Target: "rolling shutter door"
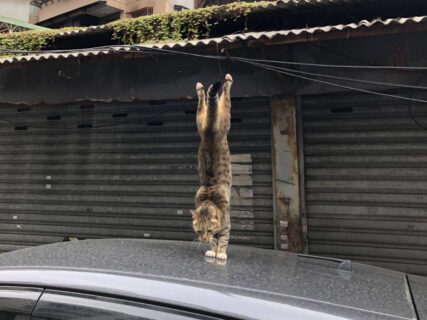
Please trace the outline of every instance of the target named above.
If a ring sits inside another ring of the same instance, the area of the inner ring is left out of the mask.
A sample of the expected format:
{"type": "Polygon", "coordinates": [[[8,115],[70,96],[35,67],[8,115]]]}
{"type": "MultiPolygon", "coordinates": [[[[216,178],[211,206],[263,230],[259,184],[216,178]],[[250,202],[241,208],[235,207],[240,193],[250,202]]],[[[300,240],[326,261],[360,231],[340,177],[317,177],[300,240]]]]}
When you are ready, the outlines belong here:
{"type": "Polygon", "coordinates": [[[427,130],[419,127],[409,113],[409,106],[417,121],[427,127],[427,110],[425,105],[419,104],[408,105],[407,101],[364,95],[327,95],[302,98],[306,190],[308,225],[309,253],[347,258],[412,273],[427,274],[427,130]]]}
{"type": "MultiPolygon", "coordinates": [[[[190,240],[194,239],[189,211],[193,206],[194,195],[198,187],[197,166],[197,153],[199,141],[195,123],[196,101],[180,102],[123,103],[28,107],[4,107],[0,109],[1,122],[0,127],[0,252],[8,251],[28,246],[61,241],[67,237],[90,238],[121,237],[190,240]]],[[[233,162],[232,219],[231,243],[273,248],[273,238],[269,103],[266,99],[234,100],[232,111],[233,121],[229,139],[233,162]]]]}

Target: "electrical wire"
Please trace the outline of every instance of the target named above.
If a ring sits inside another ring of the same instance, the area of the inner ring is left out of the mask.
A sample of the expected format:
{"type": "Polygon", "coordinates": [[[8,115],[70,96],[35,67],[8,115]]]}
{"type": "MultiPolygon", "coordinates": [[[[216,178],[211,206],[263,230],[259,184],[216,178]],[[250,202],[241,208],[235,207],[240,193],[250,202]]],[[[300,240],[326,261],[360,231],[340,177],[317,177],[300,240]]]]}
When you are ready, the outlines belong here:
{"type": "MultiPolygon", "coordinates": [[[[322,77],[324,78],[328,78],[336,80],[341,80],[360,83],[387,86],[403,88],[407,88],[421,90],[427,90],[427,87],[421,86],[415,86],[398,83],[379,82],[375,81],[366,80],[351,78],[336,76],[323,74],[304,71],[293,69],[281,67],[271,66],[267,64],[258,63],[254,62],[254,64],[261,66],[269,66],[277,70],[281,70],[290,72],[294,72],[298,74],[302,74],[322,77]]],[[[237,57],[233,57],[234,60],[243,61],[247,60],[241,59],[237,57]]]]}
{"type": "MultiPolygon", "coordinates": [[[[116,46],[104,46],[91,48],[91,50],[115,50],[119,53],[123,50],[129,53],[147,53],[151,54],[160,52],[163,53],[178,55],[182,55],[210,59],[223,60],[227,57],[216,55],[218,56],[198,54],[152,47],[148,47],[139,45],[118,45],[116,46]],[[130,48],[127,50],[124,48],[130,48]]],[[[228,59],[243,62],[256,64],[261,62],[278,63],[297,65],[314,66],[342,67],[357,68],[371,68],[382,69],[387,68],[408,70],[406,69],[427,70],[427,67],[406,67],[384,66],[359,66],[314,64],[294,62],[284,61],[256,59],[237,57],[228,57],[228,59]]],[[[401,84],[394,84],[382,82],[373,82],[366,80],[353,79],[320,74],[306,73],[306,74],[351,81],[367,83],[387,86],[397,86],[415,89],[425,89],[425,87],[418,87],[401,84]]],[[[89,49],[75,49],[71,50],[54,50],[48,51],[58,53],[87,51],[89,49]]],[[[4,50],[8,52],[21,52],[32,53],[33,51],[13,50],[0,48],[0,52],[4,50]]],[[[282,71],[289,72],[304,73],[304,71],[283,68],[282,71]]],[[[271,71],[277,71],[275,66],[269,66],[271,71]]],[[[267,67],[267,65],[260,64],[259,67],[267,67]]],[[[45,53],[46,51],[34,51],[37,52],[45,53]]],[[[342,87],[351,90],[348,86],[342,87]]],[[[401,97],[407,100],[411,98],[401,97]]],[[[355,88],[358,91],[363,90],[355,88]]],[[[400,96],[392,96],[397,98],[400,96]]]]}
{"type": "MultiPolygon", "coordinates": [[[[17,50],[0,48],[0,52],[8,53],[25,54],[61,53],[67,53],[91,51],[92,50],[97,51],[108,50],[125,51],[129,52],[126,48],[134,49],[143,53],[147,50],[182,55],[190,55],[196,57],[211,58],[219,58],[209,55],[204,55],[165,49],[161,48],[149,47],[142,45],[115,45],[113,46],[104,46],[80,49],[45,50],[37,50],[33,51],[23,50],[17,50]]],[[[330,64],[314,63],[290,61],[262,59],[241,58],[239,59],[257,62],[262,62],[279,64],[314,67],[325,68],[363,69],[384,70],[396,70],[419,71],[427,70],[427,67],[417,66],[401,66],[355,65],[344,65],[330,64]]],[[[226,57],[220,56],[219,59],[226,59],[226,57]]]]}
{"type": "MultiPolygon", "coordinates": [[[[8,49],[4,48],[0,48],[0,52],[16,54],[35,54],[58,53],[70,53],[91,51],[114,50],[118,52],[123,51],[129,52],[126,48],[134,49],[143,53],[147,50],[152,51],[160,51],[172,54],[185,55],[189,55],[197,57],[210,58],[218,58],[218,57],[207,55],[203,55],[160,48],[150,47],[142,45],[116,45],[112,46],[102,46],[89,48],[79,49],[44,50],[37,50],[33,51],[8,49]]],[[[241,58],[239,59],[255,62],[279,64],[325,68],[363,69],[382,70],[396,70],[419,71],[423,71],[427,70],[427,67],[419,66],[391,66],[381,65],[383,66],[375,65],[347,65],[325,64],[278,60],[262,59],[241,58]]],[[[219,59],[226,59],[226,57],[220,56],[219,59]]]]}
{"type": "MultiPolygon", "coordinates": [[[[218,57],[210,55],[204,55],[160,48],[150,47],[143,45],[110,45],[108,46],[102,46],[89,48],[77,49],[42,50],[34,50],[34,51],[0,48],[0,52],[4,53],[21,54],[37,54],[60,53],[71,53],[91,51],[114,50],[118,52],[123,51],[129,52],[128,48],[137,50],[140,53],[147,53],[146,50],[150,51],[163,52],[178,55],[188,55],[197,57],[210,58],[226,59],[226,57],[220,56],[218,57]]],[[[427,70],[427,67],[419,66],[391,66],[381,65],[383,66],[375,65],[345,65],[329,64],[311,63],[290,61],[263,59],[254,59],[241,57],[240,59],[255,62],[259,62],[290,65],[315,67],[326,68],[338,68],[361,69],[388,70],[399,70],[418,71],[427,70]]]]}
{"type": "MultiPolygon", "coordinates": [[[[420,129],[427,130],[427,127],[423,126],[416,118],[412,111],[412,101],[409,101],[408,104],[408,111],[410,116],[414,122],[420,129]]],[[[417,81],[416,85],[420,84],[423,79],[427,76],[427,74],[425,74],[417,81]]],[[[413,95],[413,91],[411,91],[410,96],[412,99],[413,95]]]]}
{"type": "MultiPolygon", "coordinates": [[[[105,46],[88,49],[58,50],[52,50],[48,52],[60,53],[71,52],[78,52],[92,50],[113,50],[113,53],[125,52],[130,53],[162,54],[181,55],[207,59],[223,60],[226,59],[246,64],[287,75],[293,77],[353,91],[382,96],[414,102],[427,103],[427,100],[420,99],[416,99],[412,97],[407,97],[348,86],[334,82],[324,81],[303,75],[328,78],[336,80],[350,81],[362,83],[405,88],[426,90],[427,87],[393,83],[381,82],[357,79],[329,75],[304,71],[270,65],[263,62],[305,66],[336,68],[378,69],[415,70],[427,70],[427,67],[406,67],[384,66],[366,66],[344,65],[334,65],[318,64],[284,61],[244,58],[240,57],[222,56],[217,51],[217,56],[192,53],[161,48],[150,47],[138,45],[127,45],[125,46],[120,45],[116,46],[105,46]]],[[[28,51],[4,49],[0,48],[0,52],[29,53],[35,53],[32,51],[28,51]]],[[[121,125],[128,122],[114,123],[111,126],[121,125]]],[[[42,53],[46,53],[46,51],[36,51],[42,53]]],[[[97,128],[102,126],[92,127],[97,128]]]]}
{"type": "MultiPolygon", "coordinates": [[[[281,70],[298,73],[309,75],[317,76],[339,80],[349,81],[370,84],[403,88],[415,89],[420,90],[427,90],[427,87],[421,86],[416,86],[397,83],[380,82],[365,80],[350,78],[328,75],[297,70],[293,69],[285,68],[281,67],[271,66],[273,68],[281,68],[281,70]]],[[[183,52],[158,48],[147,48],[155,51],[159,51],[167,53],[182,55],[187,55],[195,57],[201,57],[201,58],[222,60],[227,59],[227,57],[221,56],[217,52],[217,56],[209,55],[205,55],[183,52]]],[[[252,62],[257,63],[261,61],[269,61],[274,62],[274,60],[251,59],[247,58],[237,57],[231,57],[230,55],[229,60],[236,60],[242,62],[252,62]]],[[[139,46],[131,46],[133,47],[139,48],[135,51],[131,50],[125,51],[130,53],[141,52],[139,46]]],[[[220,74],[222,75],[221,65],[219,65],[220,74]]],[[[385,68],[388,66],[384,66],[381,68],[385,68]]],[[[260,64],[261,67],[264,64],[260,64]]],[[[423,68],[418,70],[424,70],[423,68]]],[[[393,66],[390,67],[394,68],[393,66]]],[[[427,70],[427,68],[424,69],[427,70]]]]}
{"type": "MultiPolygon", "coordinates": [[[[386,83],[367,81],[342,77],[338,77],[307,72],[292,69],[284,68],[280,68],[272,66],[276,71],[290,71],[302,74],[306,74],[324,77],[340,80],[359,82],[364,83],[384,85],[386,83]]],[[[412,102],[414,101],[413,96],[413,91],[411,91],[408,104],[408,112],[410,116],[419,129],[427,130],[427,128],[418,121],[412,111],[412,102]]],[[[421,82],[427,75],[425,74],[417,81],[415,86],[411,86],[400,84],[391,84],[387,83],[387,85],[415,89],[427,89],[427,87],[418,86],[421,82]]],[[[257,63],[257,65],[262,66],[268,66],[270,65],[260,64],[257,63]]],[[[403,98],[400,95],[399,98],[403,98]]],[[[423,99],[419,102],[424,101],[423,99]]],[[[237,57],[233,59],[238,59],[237,57]]]]}
{"type": "Polygon", "coordinates": [[[220,79],[223,79],[224,77],[222,72],[221,63],[221,59],[218,57],[222,57],[220,55],[219,48],[219,44],[217,44],[216,47],[217,57],[219,58],[217,58],[219,73],[220,79]]]}
{"type": "Polygon", "coordinates": [[[373,91],[365,89],[357,88],[349,86],[343,85],[337,83],[325,81],[304,76],[299,75],[292,72],[284,71],[279,71],[275,68],[257,63],[246,61],[247,64],[263,68],[267,70],[273,71],[290,76],[302,79],[320,83],[332,86],[343,88],[348,90],[360,92],[365,93],[399,99],[404,100],[425,103],[427,103],[427,100],[417,99],[390,94],[373,91]]]}
{"type": "Polygon", "coordinates": [[[330,68],[359,69],[363,69],[386,70],[396,70],[419,71],[426,71],[427,67],[417,66],[388,66],[384,65],[380,66],[376,65],[377,66],[371,65],[343,65],[329,64],[311,63],[299,62],[289,61],[273,60],[259,59],[241,58],[249,61],[259,62],[263,62],[279,64],[291,65],[304,66],[324,68],[330,68]]]}
{"type": "MultiPolygon", "coordinates": [[[[392,94],[382,93],[365,89],[357,88],[338,84],[333,82],[329,82],[302,76],[294,73],[302,73],[307,74],[306,72],[292,69],[282,68],[256,62],[252,61],[269,61],[271,60],[251,59],[230,56],[228,59],[248,64],[266,69],[272,71],[274,71],[310,81],[317,82],[350,90],[377,95],[390,97],[393,98],[424,103],[427,103],[427,100],[415,99],[392,94]]],[[[307,73],[310,75],[327,77],[328,78],[333,78],[337,80],[342,80],[366,83],[387,86],[401,87],[415,89],[420,89],[425,90],[427,87],[414,86],[402,84],[396,84],[384,82],[376,82],[372,81],[339,77],[314,73],[307,73]]],[[[224,59],[227,58],[222,56],[216,57],[218,56],[196,54],[171,50],[156,48],[149,48],[153,50],[158,50],[162,52],[168,52],[181,54],[211,59],[224,59]]]]}

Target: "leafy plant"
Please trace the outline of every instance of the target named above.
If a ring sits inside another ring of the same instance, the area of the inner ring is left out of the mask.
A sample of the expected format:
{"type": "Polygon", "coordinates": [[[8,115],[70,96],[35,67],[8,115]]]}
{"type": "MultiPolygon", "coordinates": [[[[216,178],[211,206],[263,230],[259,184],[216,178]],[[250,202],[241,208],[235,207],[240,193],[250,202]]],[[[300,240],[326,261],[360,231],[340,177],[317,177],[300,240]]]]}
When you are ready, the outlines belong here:
{"type": "MultiPolygon", "coordinates": [[[[112,41],[116,41],[120,44],[137,44],[159,42],[184,41],[208,38],[212,36],[212,31],[224,24],[232,23],[243,17],[250,15],[257,7],[266,7],[276,1],[259,1],[250,3],[244,2],[235,2],[227,5],[215,6],[193,10],[188,10],[163,14],[157,14],[131,19],[116,21],[106,25],[112,29],[112,41]]],[[[0,47],[9,49],[34,51],[48,49],[54,42],[57,35],[66,31],[75,30],[84,28],[69,27],[61,29],[45,31],[30,31],[6,34],[0,34],[0,47]]]]}

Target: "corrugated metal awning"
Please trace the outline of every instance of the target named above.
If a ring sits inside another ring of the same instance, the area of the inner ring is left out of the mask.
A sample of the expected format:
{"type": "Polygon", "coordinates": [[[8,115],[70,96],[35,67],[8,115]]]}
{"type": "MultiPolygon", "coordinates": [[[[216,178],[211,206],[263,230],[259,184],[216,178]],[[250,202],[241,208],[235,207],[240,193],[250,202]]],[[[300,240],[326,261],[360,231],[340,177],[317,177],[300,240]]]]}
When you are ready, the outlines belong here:
{"type": "Polygon", "coordinates": [[[25,22],[2,16],[0,16],[0,32],[2,32],[2,30],[15,31],[37,30],[49,30],[51,29],[25,22]]]}
{"type": "MultiPolygon", "coordinates": [[[[250,41],[270,41],[279,43],[288,40],[296,42],[300,41],[317,40],[314,36],[325,34],[332,34],[337,35],[341,33],[348,34],[354,31],[374,31],[377,29],[385,29],[399,26],[419,24],[426,24],[427,20],[427,16],[416,16],[418,17],[386,19],[385,20],[377,19],[371,21],[363,20],[357,23],[333,25],[318,27],[262,32],[253,32],[229,35],[216,38],[189,41],[185,42],[176,42],[157,44],[148,44],[140,45],[141,49],[146,48],[176,49],[202,47],[222,45],[250,41]]],[[[114,46],[106,48],[101,48],[81,49],[77,51],[68,51],[64,50],[33,54],[22,56],[4,58],[0,59],[0,65],[8,65],[16,63],[23,63],[33,61],[40,61],[104,55],[125,53],[134,50],[135,46],[114,46]]]]}

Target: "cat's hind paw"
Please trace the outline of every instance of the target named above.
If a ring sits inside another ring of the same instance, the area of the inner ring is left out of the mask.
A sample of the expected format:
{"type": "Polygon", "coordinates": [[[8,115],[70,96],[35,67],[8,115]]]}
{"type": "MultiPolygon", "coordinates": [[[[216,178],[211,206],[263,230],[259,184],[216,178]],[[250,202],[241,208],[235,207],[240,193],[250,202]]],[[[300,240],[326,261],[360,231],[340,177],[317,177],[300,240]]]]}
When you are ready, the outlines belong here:
{"type": "Polygon", "coordinates": [[[227,254],[225,253],[217,253],[216,257],[217,259],[226,260],[227,258],[227,254]]]}
{"type": "Polygon", "coordinates": [[[205,252],[205,256],[208,257],[214,257],[216,256],[216,252],[212,250],[209,250],[205,252]]]}

